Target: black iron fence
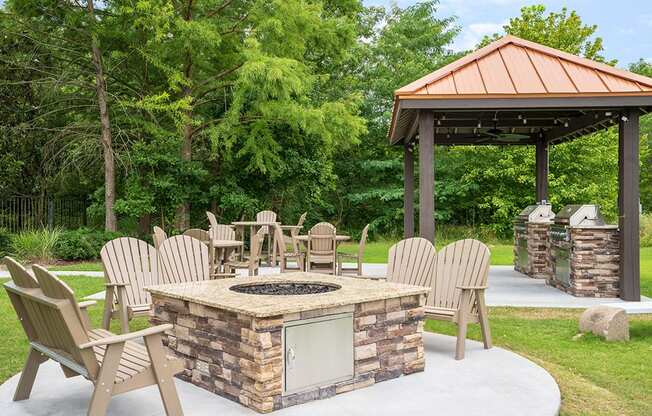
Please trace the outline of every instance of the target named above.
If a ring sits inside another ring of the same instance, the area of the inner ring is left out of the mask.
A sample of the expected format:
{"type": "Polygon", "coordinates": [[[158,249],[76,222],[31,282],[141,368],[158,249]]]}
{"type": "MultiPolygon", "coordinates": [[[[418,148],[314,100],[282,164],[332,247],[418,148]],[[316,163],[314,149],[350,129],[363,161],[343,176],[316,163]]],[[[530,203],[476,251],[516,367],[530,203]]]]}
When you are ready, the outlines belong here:
{"type": "Polygon", "coordinates": [[[8,197],[0,200],[0,228],[5,229],[10,232],[18,232],[22,230],[49,227],[59,227],[69,229],[77,228],[86,224],[86,202],[82,200],[39,197],[8,197]]]}

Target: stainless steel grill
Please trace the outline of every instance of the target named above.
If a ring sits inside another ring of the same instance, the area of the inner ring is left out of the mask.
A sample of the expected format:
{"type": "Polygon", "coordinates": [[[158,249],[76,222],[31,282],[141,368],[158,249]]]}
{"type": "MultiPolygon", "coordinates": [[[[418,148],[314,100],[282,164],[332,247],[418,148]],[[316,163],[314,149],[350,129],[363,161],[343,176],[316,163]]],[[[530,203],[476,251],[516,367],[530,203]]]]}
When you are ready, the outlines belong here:
{"type": "Polygon", "coordinates": [[[555,279],[566,286],[570,286],[570,265],[572,250],[572,243],[570,240],[570,229],[574,227],[587,226],[601,226],[605,224],[598,205],[567,205],[558,212],[551,227],[550,233],[553,275],[555,279]]]}
{"type": "Polygon", "coordinates": [[[530,205],[520,212],[514,221],[514,227],[516,250],[516,255],[518,263],[518,268],[523,272],[527,271],[528,265],[528,248],[527,223],[531,222],[536,223],[541,223],[548,222],[555,217],[550,204],[541,203],[543,204],[530,205]]]}

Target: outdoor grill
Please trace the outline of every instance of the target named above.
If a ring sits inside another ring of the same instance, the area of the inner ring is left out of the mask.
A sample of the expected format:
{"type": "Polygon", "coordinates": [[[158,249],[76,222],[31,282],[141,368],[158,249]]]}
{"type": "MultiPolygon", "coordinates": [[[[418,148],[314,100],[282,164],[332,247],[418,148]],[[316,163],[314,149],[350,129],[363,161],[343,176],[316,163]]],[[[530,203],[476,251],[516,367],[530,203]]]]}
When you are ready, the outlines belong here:
{"type": "Polygon", "coordinates": [[[550,205],[544,202],[538,204],[529,206],[520,212],[514,221],[514,260],[515,270],[533,277],[547,278],[547,243],[549,226],[552,220],[555,216],[550,205]]]}
{"type": "Polygon", "coordinates": [[[610,297],[618,295],[619,261],[618,243],[619,237],[617,226],[613,225],[607,225],[600,212],[599,205],[568,205],[561,209],[555,218],[550,230],[550,250],[551,272],[549,283],[572,294],[580,296],[610,297]]]}

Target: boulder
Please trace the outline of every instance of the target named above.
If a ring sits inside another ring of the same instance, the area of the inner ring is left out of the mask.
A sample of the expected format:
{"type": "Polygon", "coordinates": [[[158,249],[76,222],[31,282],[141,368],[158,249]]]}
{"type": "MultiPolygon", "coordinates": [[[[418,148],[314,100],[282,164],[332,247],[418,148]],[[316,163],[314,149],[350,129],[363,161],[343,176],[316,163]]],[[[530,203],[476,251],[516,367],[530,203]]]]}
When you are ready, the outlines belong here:
{"type": "Polygon", "coordinates": [[[608,341],[625,341],[629,340],[629,329],[628,318],[625,310],[621,308],[601,305],[591,307],[584,311],[580,317],[579,328],[580,332],[590,332],[596,335],[604,338],[608,341]]]}

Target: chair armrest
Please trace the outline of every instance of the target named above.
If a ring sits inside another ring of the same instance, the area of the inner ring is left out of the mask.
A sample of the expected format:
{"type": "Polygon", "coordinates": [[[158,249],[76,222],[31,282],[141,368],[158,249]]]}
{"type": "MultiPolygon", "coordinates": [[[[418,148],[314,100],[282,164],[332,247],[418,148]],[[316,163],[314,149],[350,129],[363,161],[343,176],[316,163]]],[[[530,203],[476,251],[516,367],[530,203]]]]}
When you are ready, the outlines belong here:
{"type": "Polygon", "coordinates": [[[129,283],[105,283],[105,286],[110,287],[121,287],[128,286],[131,284],[129,283]]]}
{"type": "Polygon", "coordinates": [[[456,286],[456,288],[463,290],[484,290],[488,288],[489,287],[485,285],[483,286],[456,286]]]}
{"type": "Polygon", "coordinates": [[[173,324],[164,324],[138,331],[104,338],[79,345],[78,348],[83,349],[92,348],[96,346],[101,346],[119,343],[123,343],[137,338],[143,338],[152,335],[164,332],[173,328],[173,324]]]}
{"type": "Polygon", "coordinates": [[[215,273],[210,275],[210,278],[213,279],[230,278],[234,278],[238,276],[238,274],[236,273],[215,273]]]}
{"type": "Polygon", "coordinates": [[[83,310],[89,307],[97,304],[98,303],[94,300],[86,300],[88,301],[83,301],[78,303],[79,308],[83,310]]]}

